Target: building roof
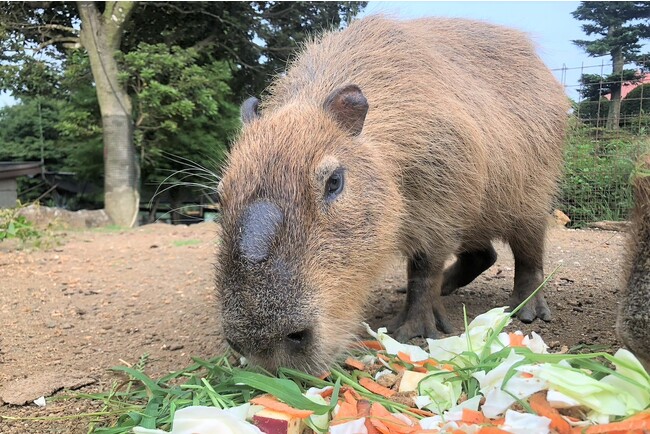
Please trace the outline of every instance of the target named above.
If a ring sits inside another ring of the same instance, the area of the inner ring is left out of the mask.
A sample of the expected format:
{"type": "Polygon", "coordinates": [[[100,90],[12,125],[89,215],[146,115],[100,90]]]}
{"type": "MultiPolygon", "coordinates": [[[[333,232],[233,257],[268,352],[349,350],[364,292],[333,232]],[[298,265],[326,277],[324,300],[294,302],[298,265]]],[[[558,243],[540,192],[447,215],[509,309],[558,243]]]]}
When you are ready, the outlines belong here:
{"type": "Polygon", "coordinates": [[[9,179],[16,178],[20,176],[28,176],[37,175],[41,173],[41,162],[0,162],[0,180],[5,179],[9,179]]]}

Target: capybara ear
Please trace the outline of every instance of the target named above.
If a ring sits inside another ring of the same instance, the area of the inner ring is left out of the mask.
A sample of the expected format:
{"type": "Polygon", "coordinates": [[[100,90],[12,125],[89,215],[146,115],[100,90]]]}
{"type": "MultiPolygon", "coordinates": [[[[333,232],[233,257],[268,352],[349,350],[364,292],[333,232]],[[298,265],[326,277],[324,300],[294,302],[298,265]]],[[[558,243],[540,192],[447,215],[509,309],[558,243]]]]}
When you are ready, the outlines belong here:
{"type": "Polygon", "coordinates": [[[356,85],[352,84],[335,90],[325,99],[324,110],[330,113],[341,127],[355,137],[361,133],[369,106],[367,101],[360,88],[356,85]]]}
{"type": "Polygon", "coordinates": [[[244,124],[250,123],[252,121],[259,118],[259,114],[258,109],[259,105],[259,101],[256,97],[251,97],[244,101],[241,107],[240,111],[242,120],[244,124]]]}

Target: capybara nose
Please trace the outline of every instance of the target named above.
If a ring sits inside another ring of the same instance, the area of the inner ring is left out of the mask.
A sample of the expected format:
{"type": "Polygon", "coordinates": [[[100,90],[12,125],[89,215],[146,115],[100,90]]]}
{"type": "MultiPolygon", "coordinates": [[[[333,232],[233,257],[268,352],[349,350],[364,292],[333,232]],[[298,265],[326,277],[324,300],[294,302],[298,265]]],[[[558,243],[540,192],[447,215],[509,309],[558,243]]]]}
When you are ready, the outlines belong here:
{"type": "Polygon", "coordinates": [[[291,333],[286,336],[285,340],[289,347],[290,352],[303,352],[311,344],[313,337],[313,332],[309,329],[304,329],[299,331],[291,333]]]}

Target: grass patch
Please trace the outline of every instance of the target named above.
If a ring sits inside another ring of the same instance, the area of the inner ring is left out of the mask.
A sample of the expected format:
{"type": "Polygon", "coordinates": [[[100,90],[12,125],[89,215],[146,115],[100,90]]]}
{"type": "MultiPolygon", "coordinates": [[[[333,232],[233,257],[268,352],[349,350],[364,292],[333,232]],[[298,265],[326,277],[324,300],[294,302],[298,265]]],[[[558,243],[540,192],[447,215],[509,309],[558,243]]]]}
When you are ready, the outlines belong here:
{"type": "Polygon", "coordinates": [[[193,239],[188,239],[186,240],[175,240],[171,243],[176,247],[178,247],[196,245],[201,244],[201,240],[193,239]]]}

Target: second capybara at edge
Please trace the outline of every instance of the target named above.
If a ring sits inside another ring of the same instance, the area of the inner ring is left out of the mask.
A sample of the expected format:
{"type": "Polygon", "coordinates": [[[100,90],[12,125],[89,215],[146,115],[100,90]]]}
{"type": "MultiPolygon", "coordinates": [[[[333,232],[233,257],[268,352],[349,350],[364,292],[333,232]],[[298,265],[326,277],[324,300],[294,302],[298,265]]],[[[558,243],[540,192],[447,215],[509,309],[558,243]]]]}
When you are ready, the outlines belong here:
{"type": "Polygon", "coordinates": [[[650,153],[639,159],[638,170],[639,174],[633,179],[634,207],[632,212],[631,225],[625,264],[625,285],[617,319],[617,333],[626,346],[641,360],[646,369],[650,371],[650,308],[650,153]]]}
{"type": "MultiPolygon", "coordinates": [[[[251,98],[242,105],[243,129],[231,151],[221,182],[223,240],[217,262],[217,290],[223,334],[234,349],[271,370],[283,365],[320,373],[354,338],[370,300],[371,288],[399,252],[408,259],[407,303],[390,331],[400,340],[452,331],[440,296],[467,284],[495,262],[494,238],[508,242],[515,256],[515,278],[511,305],[517,305],[542,283],[546,219],[561,169],[568,100],[524,33],[486,23],[455,19],[421,19],[403,22],[375,15],[352,23],[346,30],[325,34],[305,46],[292,62],[286,74],[276,79],[261,103],[251,98]],[[443,271],[445,261],[455,254],[458,261],[443,271]]],[[[541,292],[517,315],[524,321],[550,320],[550,311],[541,292]]]]}

